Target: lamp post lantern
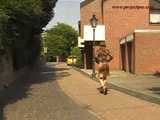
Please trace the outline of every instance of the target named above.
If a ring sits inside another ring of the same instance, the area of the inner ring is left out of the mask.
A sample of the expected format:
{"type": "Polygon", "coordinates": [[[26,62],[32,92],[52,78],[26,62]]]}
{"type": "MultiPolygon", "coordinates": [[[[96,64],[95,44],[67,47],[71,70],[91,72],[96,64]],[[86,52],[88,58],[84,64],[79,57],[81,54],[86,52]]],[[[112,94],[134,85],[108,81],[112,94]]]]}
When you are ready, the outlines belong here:
{"type": "Polygon", "coordinates": [[[96,17],[96,15],[93,15],[91,19],[90,20],[91,26],[93,29],[93,42],[92,46],[93,44],[92,49],[92,55],[93,53],[92,57],[93,55],[92,62],[92,76],[94,79],[96,74],[95,71],[95,30],[97,26],[98,20],[96,17]]]}

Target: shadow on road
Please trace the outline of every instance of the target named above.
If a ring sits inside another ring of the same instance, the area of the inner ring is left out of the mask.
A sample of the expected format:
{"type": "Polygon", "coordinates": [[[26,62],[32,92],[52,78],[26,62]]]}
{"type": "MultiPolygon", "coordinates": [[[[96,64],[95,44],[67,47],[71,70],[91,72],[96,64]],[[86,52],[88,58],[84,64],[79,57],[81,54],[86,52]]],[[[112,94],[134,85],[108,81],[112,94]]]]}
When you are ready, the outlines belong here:
{"type": "Polygon", "coordinates": [[[158,71],[154,73],[154,76],[159,77],[160,77],[160,72],[158,71]]]}
{"type": "MultiPolygon", "coordinates": [[[[35,106],[38,110],[37,116],[31,116],[32,119],[35,120],[34,117],[39,120],[50,120],[54,119],[58,120],[62,120],[67,118],[69,120],[97,120],[97,117],[96,117],[90,113],[85,109],[76,104],[69,96],[64,93],[60,87],[57,81],[57,80],[61,80],[61,78],[67,77],[71,75],[69,71],[69,68],[57,67],[53,65],[48,65],[41,67],[35,71],[31,71],[28,76],[28,74],[25,75],[25,76],[18,79],[8,88],[1,92],[0,97],[0,120],[9,120],[7,119],[23,120],[26,113],[22,114],[19,114],[15,111],[13,109],[8,111],[8,109],[8,107],[9,109],[11,104],[15,104],[19,101],[23,99],[29,98],[33,95],[32,90],[34,86],[32,85],[36,84],[36,86],[40,84],[43,84],[41,91],[45,92],[43,88],[46,87],[47,90],[52,90],[48,93],[42,93],[47,95],[49,97],[43,102],[48,102],[49,106],[45,106],[45,104],[40,104],[44,107],[40,108],[34,104],[33,105],[32,107],[35,108],[35,106]],[[46,115],[51,116],[51,118],[42,118],[46,115]],[[10,113],[11,112],[13,116],[8,116],[8,112],[10,113]],[[46,107],[50,107],[49,111],[47,111],[46,107]],[[18,118],[14,115],[14,114],[18,114],[18,118]],[[5,112],[7,107],[7,115],[5,112]],[[49,86],[55,88],[49,88],[49,86]],[[55,96],[56,97],[51,97],[51,96],[55,96]]],[[[18,104],[17,108],[22,109],[21,112],[24,109],[18,104]]],[[[30,108],[29,112],[33,112],[30,108]]],[[[19,104],[21,105],[22,104],[23,106],[23,103],[19,104]]]]}
{"type": "Polygon", "coordinates": [[[52,81],[58,79],[60,79],[60,77],[65,77],[71,75],[67,72],[62,72],[65,70],[70,70],[67,68],[58,68],[50,67],[46,65],[42,67],[39,67],[36,71],[30,70],[32,71],[28,72],[19,78],[12,84],[7,88],[2,91],[1,90],[0,97],[0,120],[6,120],[3,111],[4,113],[3,109],[9,104],[11,104],[15,103],[20,100],[23,99],[27,98],[31,93],[29,92],[31,88],[30,87],[31,85],[36,84],[40,84],[46,82],[52,81]],[[61,71],[60,73],[56,74],[55,75],[56,71],[61,71]]]}
{"type": "Polygon", "coordinates": [[[160,87],[154,87],[148,90],[152,91],[154,94],[160,95],[160,87]]]}
{"type": "Polygon", "coordinates": [[[69,68],[56,68],[53,70],[58,71],[62,71],[69,70],[69,68]]]}

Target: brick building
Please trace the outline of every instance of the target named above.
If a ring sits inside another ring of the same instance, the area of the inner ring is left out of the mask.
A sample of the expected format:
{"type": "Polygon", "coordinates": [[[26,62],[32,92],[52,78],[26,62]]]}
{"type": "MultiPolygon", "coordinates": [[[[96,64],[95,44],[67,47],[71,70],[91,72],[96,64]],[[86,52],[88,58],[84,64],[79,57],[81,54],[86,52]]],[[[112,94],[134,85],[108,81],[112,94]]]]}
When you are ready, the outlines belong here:
{"type": "MultiPolygon", "coordinates": [[[[81,15],[81,37],[83,38],[84,32],[83,34],[83,29],[84,25],[90,25],[90,21],[89,21],[94,13],[98,19],[99,24],[105,25],[106,29],[106,38],[105,43],[107,47],[112,53],[114,58],[110,64],[110,68],[113,70],[122,70],[138,74],[149,73],[160,72],[160,46],[159,48],[160,42],[160,2],[157,0],[86,0],[81,3],[81,11],[80,9],[81,15]]],[[[92,52],[92,42],[85,42],[84,53],[84,58],[85,68],[91,68],[92,52]]],[[[97,45],[98,47],[98,42],[97,45]]]]}

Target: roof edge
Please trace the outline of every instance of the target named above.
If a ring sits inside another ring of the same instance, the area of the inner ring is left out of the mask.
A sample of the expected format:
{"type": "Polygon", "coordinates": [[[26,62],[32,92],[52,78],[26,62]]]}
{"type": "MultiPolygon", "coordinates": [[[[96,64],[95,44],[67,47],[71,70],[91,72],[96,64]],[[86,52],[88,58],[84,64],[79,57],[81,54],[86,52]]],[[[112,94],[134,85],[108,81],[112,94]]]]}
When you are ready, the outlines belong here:
{"type": "Polygon", "coordinates": [[[81,8],[94,1],[95,0],[86,0],[82,2],[81,1],[80,6],[81,8]]]}

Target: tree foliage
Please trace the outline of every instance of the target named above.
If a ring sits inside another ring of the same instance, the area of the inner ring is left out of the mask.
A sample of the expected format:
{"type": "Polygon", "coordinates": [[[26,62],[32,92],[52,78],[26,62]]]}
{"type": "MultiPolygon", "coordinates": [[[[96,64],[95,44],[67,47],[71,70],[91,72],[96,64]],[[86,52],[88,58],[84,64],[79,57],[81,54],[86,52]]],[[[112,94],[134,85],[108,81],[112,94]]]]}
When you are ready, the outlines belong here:
{"type": "Polygon", "coordinates": [[[76,64],[74,64],[78,67],[82,67],[83,63],[82,60],[82,56],[80,48],[76,47],[75,47],[73,48],[72,49],[71,54],[72,56],[76,56],[77,57],[76,64]]]}
{"type": "Polygon", "coordinates": [[[66,51],[63,51],[64,47],[63,42],[65,38],[64,38],[61,36],[59,36],[54,34],[51,36],[49,36],[48,35],[46,44],[48,49],[48,54],[51,55],[55,55],[56,56],[61,55],[66,51]]]}
{"type": "Polygon", "coordinates": [[[61,56],[65,57],[69,55],[71,51],[72,47],[76,46],[77,42],[78,33],[77,32],[75,29],[68,25],[63,23],[59,23],[51,29],[47,31],[46,37],[43,39],[46,41],[46,45],[48,48],[48,55],[55,56],[61,56]]]}
{"type": "Polygon", "coordinates": [[[57,0],[1,0],[0,3],[0,48],[8,49],[10,51],[13,58],[14,68],[18,69],[26,65],[30,65],[34,63],[34,62],[37,58],[40,52],[41,48],[41,43],[40,39],[41,39],[40,35],[42,32],[42,28],[46,26],[46,25],[54,14],[53,13],[53,7],[54,7],[57,0]]]}

